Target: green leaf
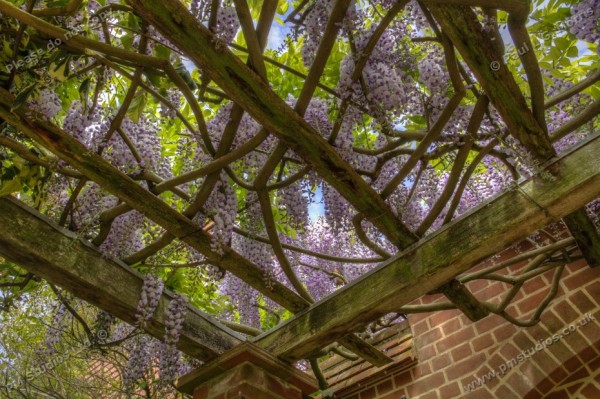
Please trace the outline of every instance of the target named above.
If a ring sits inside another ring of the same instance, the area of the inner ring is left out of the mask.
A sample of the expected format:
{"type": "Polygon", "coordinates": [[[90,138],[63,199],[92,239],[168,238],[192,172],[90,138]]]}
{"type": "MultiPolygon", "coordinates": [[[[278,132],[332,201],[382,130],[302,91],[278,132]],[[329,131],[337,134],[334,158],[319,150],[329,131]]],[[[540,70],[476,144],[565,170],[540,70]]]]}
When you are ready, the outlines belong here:
{"type": "Polygon", "coordinates": [[[154,53],[156,57],[164,59],[170,59],[171,51],[169,48],[161,44],[157,44],[154,49],[154,53]]]}
{"type": "Polygon", "coordinates": [[[569,48],[567,52],[567,56],[571,58],[577,57],[579,54],[579,50],[577,46],[573,46],[569,48]]]}
{"type": "Polygon", "coordinates": [[[38,83],[39,82],[34,82],[21,91],[16,97],[14,101],[12,106],[11,111],[17,109],[21,106],[28,101],[29,97],[34,93],[35,93],[38,83]]]}
{"type": "Polygon", "coordinates": [[[143,112],[146,105],[147,99],[145,94],[139,94],[134,97],[128,110],[127,114],[132,121],[137,124],[143,112]]]}
{"type": "Polygon", "coordinates": [[[15,178],[15,179],[5,182],[0,187],[0,197],[3,197],[11,194],[15,192],[21,191],[22,186],[19,178],[15,178]]]}

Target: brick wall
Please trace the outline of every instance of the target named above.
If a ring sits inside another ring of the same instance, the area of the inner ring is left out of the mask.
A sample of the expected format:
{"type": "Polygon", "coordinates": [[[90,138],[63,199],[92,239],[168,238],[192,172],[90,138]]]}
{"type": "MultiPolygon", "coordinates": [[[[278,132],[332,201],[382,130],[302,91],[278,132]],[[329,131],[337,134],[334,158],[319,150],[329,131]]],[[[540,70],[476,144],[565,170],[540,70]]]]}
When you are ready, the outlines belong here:
{"type": "MultiPolygon", "coordinates": [[[[362,390],[346,396],[337,396],[346,399],[429,399],[470,398],[475,399],[498,398],[509,399],[560,398],[571,397],[596,399],[600,397],[600,268],[590,268],[582,259],[571,263],[564,270],[556,297],[542,315],[540,323],[532,327],[518,327],[495,315],[491,315],[477,322],[472,322],[457,310],[409,315],[419,363],[411,368],[371,383],[367,381],[361,382],[362,390]],[[586,314],[590,315],[597,320],[585,320],[586,314]],[[565,391],[572,394],[565,397],[565,391]]],[[[507,312],[520,319],[528,319],[548,293],[555,268],[527,282],[515,298],[507,312]]],[[[498,302],[509,287],[506,283],[476,280],[466,285],[478,299],[498,302]]],[[[413,304],[446,301],[440,294],[422,298],[413,304]]],[[[508,271],[515,272],[526,264],[522,263],[510,267],[508,271]]],[[[504,254],[498,261],[515,255],[511,250],[504,254]]]]}

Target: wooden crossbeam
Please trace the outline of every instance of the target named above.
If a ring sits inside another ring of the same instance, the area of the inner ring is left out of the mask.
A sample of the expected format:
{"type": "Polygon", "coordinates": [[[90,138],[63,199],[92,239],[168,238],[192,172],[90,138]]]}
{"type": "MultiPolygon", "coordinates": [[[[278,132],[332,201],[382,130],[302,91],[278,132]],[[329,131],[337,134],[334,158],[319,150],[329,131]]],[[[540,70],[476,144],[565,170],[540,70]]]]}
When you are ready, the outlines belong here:
{"type": "Polygon", "coordinates": [[[52,124],[41,120],[25,107],[11,112],[9,107],[14,97],[0,87],[0,117],[29,137],[77,169],[108,192],[120,198],[132,207],[205,256],[208,262],[226,269],[266,296],[277,302],[287,309],[296,312],[307,307],[307,302],[281,283],[275,282],[267,285],[260,268],[233,250],[229,250],[223,255],[216,254],[211,248],[211,238],[201,227],[185,216],[178,212],[152,193],[139,185],[132,179],[111,165],[100,156],[90,151],[70,135],[52,124]]]}
{"type": "Polygon", "coordinates": [[[239,105],[270,132],[275,135],[299,155],[329,184],[333,187],[361,213],[365,215],[391,242],[401,248],[412,244],[416,237],[398,218],[377,192],[351,167],[325,139],[291,108],[253,71],[245,65],[227,49],[215,43],[214,36],[177,0],[165,0],[158,2],[151,2],[139,0],[127,0],[137,14],[156,27],[161,34],[177,47],[227,93],[233,101],[239,105]]]}
{"type": "MultiPolygon", "coordinates": [[[[210,247],[210,237],[202,229],[189,219],[176,211],[95,154],[89,151],[79,142],[53,124],[41,121],[25,107],[11,113],[8,108],[13,98],[8,92],[0,88],[0,117],[20,130],[26,135],[69,163],[109,192],[122,199],[132,207],[163,227],[169,232],[200,252],[211,262],[231,272],[259,291],[285,308],[296,313],[308,308],[308,302],[282,284],[275,281],[267,286],[258,267],[231,249],[224,255],[216,255],[210,247]]],[[[352,349],[357,355],[374,364],[385,364],[388,360],[383,354],[366,344],[362,345],[355,339],[349,339],[348,343],[352,344],[352,349]]]]}
{"type": "MultiPolygon", "coordinates": [[[[143,282],[143,275],[123,263],[103,257],[97,249],[79,238],[72,232],[58,226],[36,211],[11,196],[0,198],[0,254],[7,259],[54,284],[62,287],[82,299],[131,324],[135,323],[135,316],[143,282]]],[[[244,341],[243,337],[224,326],[209,315],[188,304],[178,348],[185,353],[200,360],[210,360],[244,341]]],[[[164,292],[153,318],[147,322],[146,332],[159,339],[164,338],[166,310],[173,295],[169,292],[164,292]]]]}
{"type": "MultiPolygon", "coordinates": [[[[466,6],[456,6],[447,4],[461,4],[474,5],[477,1],[468,0],[451,2],[426,1],[429,9],[475,75],[509,129],[510,134],[522,143],[537,160],[545,161],[556,154],[548,134],[538,121],[528,106],[524,96],[508,67],[504,64],[502,55],[498,50],[497,43],[483,30],[473,10],[466,6]]],[[[600,264],[600,236],[583,208],[570,215],[566,215],[564,220],[590,266],[600,264]]],[[[516,26],[524,23],[523,9],[519,10],[510,9],[510,23],[516,26]]],[[[528,78],[532,80],[540,76],[537,61],[528,72],[528,78]]],[[[519,0],[511,2],[511,7],[518,7],[518,2],[527,6],[524,10],[529,11],[529,2],[519,0]]],[[[540,82],[538,89],[543,97],[543,83],[540,82]]],[[[516,47],[521,48],[532,43],[518,43],[516,47]]],[[[527,51],[522,57],[532,57],[527,51]]],[[[538,105],[538,111],[542,112],[544,108],[538,105]]]]}
{"type": "Polygon", "coordinates": [[[474,209],[386,262],[354,282],[315,304],[308,310],[286,321],[274,329],[254,339],[256,344],[288,360],[299,359],[336,340],[346,332],[356,330],[372,320],[394,311],[449,281],[488,257],[495,254],[532,233],[576,210],[600,195],[600,139],[598,134],[594,137],[559,158],[554,159],[541,167],[555,169],[556,181],[549,181],[538,177],[524,182],[474,209]]]}

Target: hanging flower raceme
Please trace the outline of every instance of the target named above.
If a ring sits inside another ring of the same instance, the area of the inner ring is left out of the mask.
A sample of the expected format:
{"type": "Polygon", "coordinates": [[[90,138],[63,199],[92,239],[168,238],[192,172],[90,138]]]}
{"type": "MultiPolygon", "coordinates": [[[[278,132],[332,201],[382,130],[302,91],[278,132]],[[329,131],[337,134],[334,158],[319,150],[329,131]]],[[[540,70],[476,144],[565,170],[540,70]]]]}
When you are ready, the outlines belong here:
{"type": "Polygon", "coordinates": [[[144,280],[141,296],[138,305],[136,313],[136,325],[140,327],[144,327],[147,321],[151,319],[157,307],[163,292],[164,284],[162,280],[151,275],[147,275],[144,280]]]}

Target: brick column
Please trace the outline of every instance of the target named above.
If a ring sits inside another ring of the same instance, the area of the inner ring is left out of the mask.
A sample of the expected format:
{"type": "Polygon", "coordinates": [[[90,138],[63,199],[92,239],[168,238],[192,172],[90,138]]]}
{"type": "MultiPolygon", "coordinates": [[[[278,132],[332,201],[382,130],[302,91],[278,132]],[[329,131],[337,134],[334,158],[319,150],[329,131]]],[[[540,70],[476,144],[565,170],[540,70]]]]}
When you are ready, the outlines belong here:
{"type": "Polygon", "coordinates": [[[307,374],[302,372],[250,343],[244,343],[189,374],[180,378],[176,383],[177,389],[182,392],[192,394],[194,399],[300,399],[318,390],[315,380],[307,374]]]}

